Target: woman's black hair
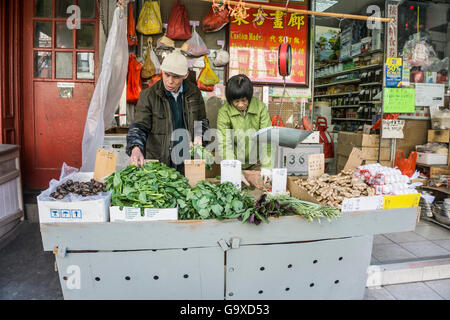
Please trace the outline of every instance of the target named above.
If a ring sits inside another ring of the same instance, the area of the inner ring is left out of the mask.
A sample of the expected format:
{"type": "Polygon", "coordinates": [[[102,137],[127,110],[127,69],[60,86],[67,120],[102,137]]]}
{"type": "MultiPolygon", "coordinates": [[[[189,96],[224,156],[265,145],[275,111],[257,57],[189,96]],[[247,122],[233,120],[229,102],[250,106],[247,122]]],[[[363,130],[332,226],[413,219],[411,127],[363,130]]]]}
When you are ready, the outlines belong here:
{"type": "Polygon", "coordinates": [[[248,98],[247,99],[250,104],[253,96],[253,85],[250,79],[246,75],[240,74],[232,77],[228,80],[226,87],[226,98],[229,104],[232,105],[232,101],[244,98],[248,98]]]}

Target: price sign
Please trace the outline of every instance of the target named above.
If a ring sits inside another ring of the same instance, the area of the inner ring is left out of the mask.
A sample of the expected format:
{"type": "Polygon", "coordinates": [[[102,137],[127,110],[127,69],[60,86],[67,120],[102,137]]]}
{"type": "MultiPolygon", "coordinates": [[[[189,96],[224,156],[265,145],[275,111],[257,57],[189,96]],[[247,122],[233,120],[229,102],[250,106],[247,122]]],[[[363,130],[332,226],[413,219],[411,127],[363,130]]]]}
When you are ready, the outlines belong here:
{"type": "Polygon", "coordinates": [[[242,176],[241,169],[241,162],[237,160],[225,160],[221,161],[221,183],[230,182],[236,187],[236,188],[241,189],[241,174],[242,176]]]}
{"type": "Polygon", "coordinates": [[[110,175],[116,171],[117,160],[118,158],[118,154],[114,152],[109,151],[102,149],[97,149],[96,159],[94,173],[94,180],[99,180],[104,178],[110,175]]]}
{"type": "Polygon", "coordinates": [[[321,176],[324,174],[325,168],[325,160],[323,152],[322,154],[318,154],[308,155],[308,176],[311,177],[316,177],[321,176]]]}
{"type": "Polygon", "coordinates": [[[299,145],[296,149],[282,148],[281,155],[281,160],[283,165],[287,170],[288,174],[304,175],[308,174],[308,162],[309,155],[318,154],[323,154],[323,145],[318,146],[314,145],[313,147],[306,145],[299,145]]]}
{"type": "Polygon", "coordinates": [[[286,192],[287,182],[287,170],[286,168],[283,168],[279,169],[273,169],[272,172],[272,194],[275,194],[282,193],[286,192]]]}
{"type": "Polygon", "coordinates": [[[355,171],[354,170],[361,165],[364,159],[363,158],[362,152],[361,150],[357,148],[353,148],[351,153],[344,168],[344,171],[351,170],[355,171]]]}
{"type": "Polygon", "coordinates": [[[419,193],[415,194],[399,195],[391,195],[385,196],[383,207],[383,209],[391,209],[404,208],[417,207],[419,204],[421,194],[419,193]]]}
{"type": "Polygon", "coordinates": [[[391,138],[402,139],[404,138],[403,129],[405,124],[405,120],[393,120],[383,119],[382,122],[382,138],[391,138]]]}
{"type": "Polygon", "coordinates": [[[413,113],[415,110],[415,88],[390,88],[386,87],[384,90],[384,113],[413,113]]]}
{"type": "Polygon", "coordinates": [[[418,106],[444,106],[445,85],[443,84],[416,83],[415,86],[416,93],[415,98],[415,105],[418,106]]]}
{"type": "Polygon", "coordinates": [[[368,196],[370,197],[349,198],[345,198],[342,203],[341,212],[352,212],[372,210],[379,210],[383,209],[384,197],[382,196],[368,196]]]}

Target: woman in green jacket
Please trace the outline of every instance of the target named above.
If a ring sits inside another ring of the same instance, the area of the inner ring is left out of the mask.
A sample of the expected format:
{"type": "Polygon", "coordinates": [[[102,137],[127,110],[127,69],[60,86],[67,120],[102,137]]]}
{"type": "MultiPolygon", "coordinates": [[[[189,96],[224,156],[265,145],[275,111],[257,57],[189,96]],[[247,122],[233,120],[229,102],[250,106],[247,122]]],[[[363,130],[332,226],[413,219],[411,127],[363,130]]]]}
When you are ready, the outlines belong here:
{"type": "Polygon", "coordinates": [[[261,168],[261,173],[266,183],[271,177],[271,170],[273,166],[272,155],[270,144],[266,146],[259,145],[251,141],[251,136],[259,130],[268,127],[272,126],[269,114],[267,108],[263,102],[253,97],[253,85],[251,81],[247,76],[240,74],[229,79],[226,86],[226,97],[227,101],[220,109],[218,113],[217,124],[217,128],[219,136],[218,143],[219,154],[223,160],[240,160],[242,163],[242,168],[246,170],[253,170],[261,168]]]}

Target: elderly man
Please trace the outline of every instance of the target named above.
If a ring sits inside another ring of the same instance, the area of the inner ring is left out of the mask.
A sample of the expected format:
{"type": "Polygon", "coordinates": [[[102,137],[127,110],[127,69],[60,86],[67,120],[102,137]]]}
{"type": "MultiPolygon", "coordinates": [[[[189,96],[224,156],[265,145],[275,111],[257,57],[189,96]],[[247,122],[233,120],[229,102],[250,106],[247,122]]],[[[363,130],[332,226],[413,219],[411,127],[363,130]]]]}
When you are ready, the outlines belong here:
{"type": "Polygon", "coordinates": [[[127,137],[127,153],[130,157],[130,163],[139,166],[144,165],[144,159],[156,159],[169,166],[177,169],[180,173],[184,174],[184,159],[189,159],[189,148],[194,144],[202,144],[202,129],[207,128],[205,105],[200,90],[191,82],[186,80],[189,74],[187,59],[180,52],[176,51],[167,56],[161,65],[162,79],[151,87],[142,91],[136,106],[135,122],[130,127],[127,137]],[[185,135],[176,134],[172,138],[172,133],[178,129],[184,129],[185,135]],[[200,120],[204,126],[196,126],[194,131],[194,124],[200,120]]]}

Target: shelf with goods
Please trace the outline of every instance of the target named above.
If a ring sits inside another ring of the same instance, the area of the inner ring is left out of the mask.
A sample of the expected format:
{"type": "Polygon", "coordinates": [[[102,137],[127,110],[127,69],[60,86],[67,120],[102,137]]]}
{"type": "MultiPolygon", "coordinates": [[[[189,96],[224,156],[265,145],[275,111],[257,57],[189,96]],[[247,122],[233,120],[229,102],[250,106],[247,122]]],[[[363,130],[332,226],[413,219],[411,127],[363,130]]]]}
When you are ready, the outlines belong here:
{"type": "Polygon", "coordinates": [[[354,72],[366,70],[376,68],[381,68],[384,66],[381,64],[372,64],[374,65],[370,65],[354,68],[342,71],[340,71],[336,73],[329,74],[321,76],[316,76],[315,78],[316,80],[329,78],[332,77],[339,76],[354,72]]]}

